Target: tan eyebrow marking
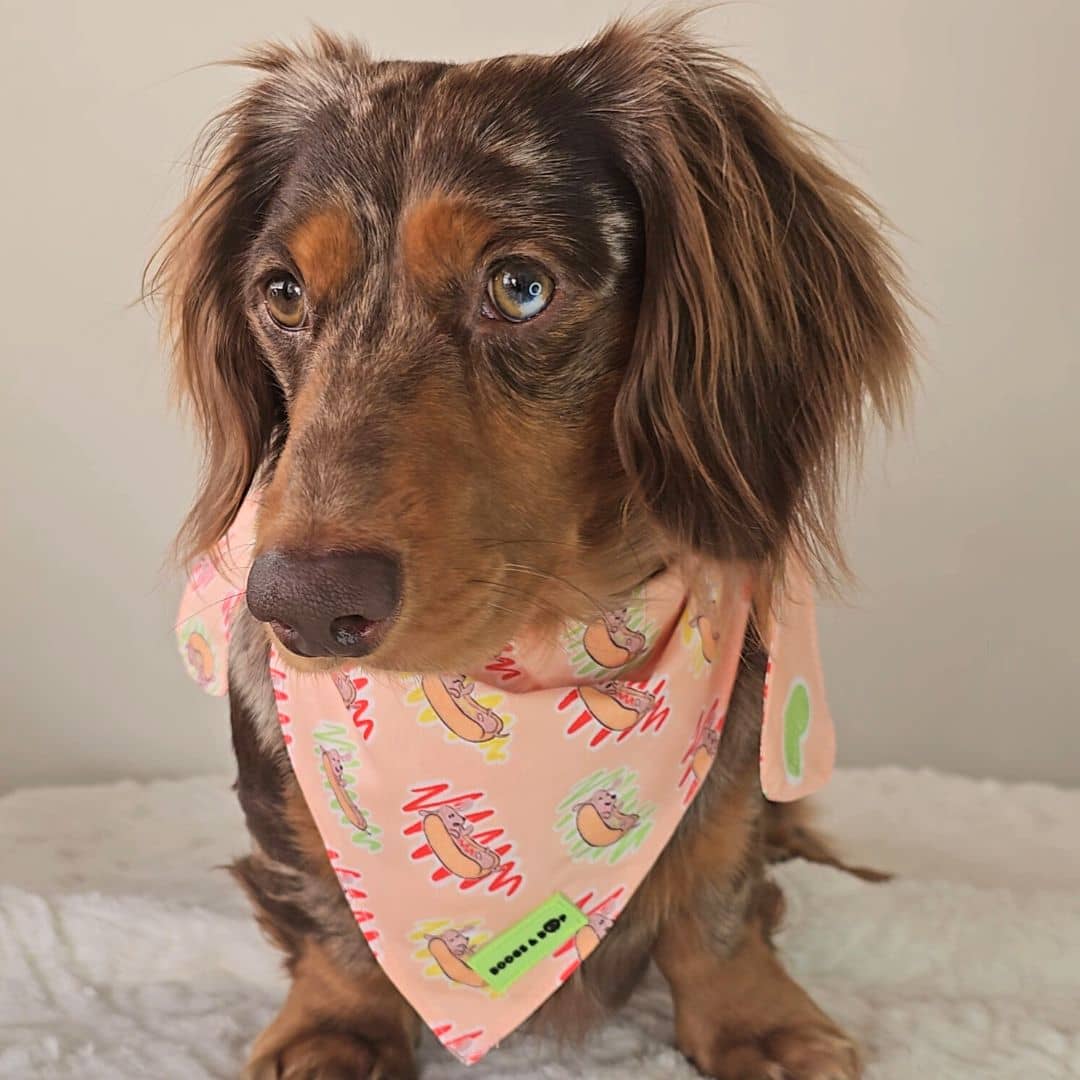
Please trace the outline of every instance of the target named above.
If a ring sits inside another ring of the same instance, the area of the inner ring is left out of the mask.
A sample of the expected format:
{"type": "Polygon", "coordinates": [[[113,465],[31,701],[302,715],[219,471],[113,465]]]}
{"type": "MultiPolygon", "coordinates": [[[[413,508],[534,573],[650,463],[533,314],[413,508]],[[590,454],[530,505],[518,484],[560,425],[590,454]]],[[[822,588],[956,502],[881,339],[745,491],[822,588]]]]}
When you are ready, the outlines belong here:
{"type": "Polygon", "coordinates": [[[321,208],[301,222],[288,237],[287,245],[308,290],[317,297],[327,297],[338,291],[356,268],[360,255],[360,241],[356,226],[351,216],[343,206],[334,204],[321,208]]]}
{"type": "Polygon", "coordinates": [[[433,194],[406,210],[401,229],[401,251],[407,272],[416,280],[428,286],[435,286],[451,278],[468,272],[495,233],[495,225],[484,213],[465,202],[442,194],[433,194]]]}

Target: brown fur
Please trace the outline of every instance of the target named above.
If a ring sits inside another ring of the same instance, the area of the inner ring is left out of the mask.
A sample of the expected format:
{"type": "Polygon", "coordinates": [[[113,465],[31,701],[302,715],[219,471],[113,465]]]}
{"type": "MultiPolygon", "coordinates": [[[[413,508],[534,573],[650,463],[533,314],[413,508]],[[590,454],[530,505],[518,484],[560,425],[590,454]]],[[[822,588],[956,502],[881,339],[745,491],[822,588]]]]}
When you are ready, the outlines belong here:
{"type": "Polygon", "coordinates": [[[730,61],[686,39],[669,40],[643,55],[638,37],[622,28],[604,44],[622,60],[608,76],[618,83],[648,88],[667,120],[626,130],[626,140],[636,151],[629,161],[643,204],[646,257],[644,294],[635,347],[616,409],[616,434],[637,494],[680,545],[711,556],[773,562],[795,547],[822,567],[841,562],[835,520],[838,473],[860,435],[867,402],[886,418],[902,398],[908,370],[909,329],[897,299],[903,295],[895,259],[882,242],[877,211],[858,190],[827,166],[802,132],[752,87],[730,61]]]}
{"type": "Polygon", "coordinates": [[[804,804],[798,803],[770,804],[765,815],[764,843],[767,858],[773,863],[796,858],[831,866],[867,881],[878,882],[890,880],[891,874],[870,867],[853,866],[841,859],[813,824],[812,815],[804,804]]]}
{"type": "MultiPolygon", "coordinates": [[[[902,283],[875,209],[736,65],[669,20],[616,25],[579,49],[553,57],[512,57],[459,66],[372,61],[360,47],[319,32],[307,49],[266,48],[249,58],[260,79],[222,119],[208,145],[212,164],[179,213],[152,281],[164,294],[180,390],[191,403],[207,444],[203,483],[179,542],[184,554],[208,549],[223,535],[252,484],[263,488],[255,551],[384,548],[401,560],[404,596],[394,627],[364,663],[388,670],[468,670],[522,630],[592,615],[672,560],[746,559],[759,570],[759,625],[765,625],[775,571],[796,550],[825,576],[843,567],[836,531],[837,492],[870,410],[888,418],[904,401],[910,337],[902,283]],[[514,254],[541,261],[557,285],[551,305],[531,322],[510,325],[491,310],[484,287],[497,260],[514,254]],[[282,268],[300,275],[312,318],[288,334],[267,319],[262,288],[282,268]]],[[[765,808],[755,781],[764,654],[751,629],[717,761],[670,845],[598,950],[551,1000],[540,1018],[563,1029],[620,1003],[654,954],[675,993],[680,1047],[711,1075],[856,1076],[851,1045],[783,971],[767,943],[783,904],[765,878],[765,861],[792,852],[842,865],[800,822],[765,808]]],[[[255,845],[235,869],[295,978],[285,1010],[256,1046],[253,1068],[289,1075],[411,1075],[412,1014],[376,968],[330,870],[287,765],[266,672],[266,630],[238,614],[229,667],[239,792],[255,845]]]]}
{"type": "Polygon", "coordinates": [[[773,898],[767,890],[762,894],[762,912],[752,905],[742,935],[729,956],[718,962],[709,925],[699,918],[669,928],[660,936],[653,955],[672,988],[676,1015],[676,1041],[683,1053],[706,1075],[724,1080],[774,1076],[823,1077],[850,1080],[859,1074],[858,1056],[853,1044],[786,973],[771,949],[763,916],[769,912],[773,898]]]}
{"type": "Polygon", "coordinates": [[[342,288],[356,270],[360,259],[359,240],[353,220],[345,206],[331,205],[316,212],[297,226],[288,239],[287,246],[306,285],[317,300],[324,300],[333,296],[342,288]]]}
{"type": "Polygon", "coordinates": [[[401,231],[402,254],[408,275],[430,289],[435,289],[470,269],[476,262],[495,233],[494,223],[467,204],[457,202],[437,194],[429,196],[406,210],[401,231]]]}
{"type": "Polygon", "coordinates": [[[253,1080],[327,1075],[350,1076],[382,1075],[402,1079],[415,1075],[411,1046],[419,1033],[417,1017],[405,1005],[383,972],[372,964],[359,979],[355,972],[343,971],[334,957],[321,945],[308,940],[292,966],[292,985],[282,1010],[253,1046],[248,1071],[253,1080]]]}

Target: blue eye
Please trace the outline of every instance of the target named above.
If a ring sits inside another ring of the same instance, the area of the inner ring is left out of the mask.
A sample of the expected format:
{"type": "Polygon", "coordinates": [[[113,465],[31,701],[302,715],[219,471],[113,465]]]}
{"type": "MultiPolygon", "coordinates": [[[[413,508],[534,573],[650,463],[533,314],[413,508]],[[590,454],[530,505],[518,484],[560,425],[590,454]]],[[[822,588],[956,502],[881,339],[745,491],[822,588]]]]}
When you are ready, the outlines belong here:
{"type": "Polygon", "coordinates": [[[488,288],[489,298],[499,314],[510,322],[525,322],[542,312],[551,301],[555,288],[553,278],[539,263],[521,258],[510,258],[499,264],[489,279],[488,288]]]}

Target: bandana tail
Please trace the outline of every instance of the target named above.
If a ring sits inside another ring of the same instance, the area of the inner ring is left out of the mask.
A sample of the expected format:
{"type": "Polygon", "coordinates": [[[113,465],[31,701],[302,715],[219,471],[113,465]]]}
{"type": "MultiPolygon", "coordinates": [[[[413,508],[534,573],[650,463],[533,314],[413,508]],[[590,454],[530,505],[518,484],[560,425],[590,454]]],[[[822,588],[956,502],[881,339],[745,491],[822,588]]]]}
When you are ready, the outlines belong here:
{"type": "Polygon", "coordinates": [[[761,747],[761,786],[766,798],[783,803],[805,797],[821,789],[827,782],[834,766],[836,747],[834,724],[827,703],[818,645],[812,580],[804,565],[793,560],[786,577],[783,607],[773,623],[765,682],[761,747]]]}

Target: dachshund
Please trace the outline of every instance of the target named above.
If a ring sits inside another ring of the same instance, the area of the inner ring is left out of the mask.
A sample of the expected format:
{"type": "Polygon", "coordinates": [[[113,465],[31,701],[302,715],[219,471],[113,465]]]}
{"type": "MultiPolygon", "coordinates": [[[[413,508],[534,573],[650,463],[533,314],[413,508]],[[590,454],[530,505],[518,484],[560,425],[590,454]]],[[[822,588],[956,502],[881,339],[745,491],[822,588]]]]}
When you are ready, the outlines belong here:
{"type": "MultiPolygon", "coordinates": [[[[234,615],[229,687],[238,795],[254,845],[232,868],[287,962],[292,984],[281,1012],[255,1042],[247,1068],[250,1077],[415,1077],[418,1019],[375,962],[347,906],[286,758],[266,664],[270,643],[294,670],[329,671],[358,656],[375,671],[466,671],[528,627],[542,633],[594,613],[596,597],[615,610],[635,586],[670,565],[742,560],[769,584],[792,551],[830,582],[845,575],[837,528],[839,491],[869,421],[899,416],[911,375],[913,344],[904,278],[876,206],[828,163],[815,138],[784,114],[743,68],[698,38],[681,17],[617,22],[581,47],[553,56],[514,55],[467,64],[375,60],[358,43],[318,30],[304,46],[264,45],[244,58],[254,82],[208,131],[198,174],[149,270],[148,291],[162,298],[177,385],[205,441],[201,486],[177,543],[185,559],[214,549],[252,489],[261,499],[246,602],[234,615]]],[[[541,1009],[537,1024],[573,1032],[624,1002],[652,958],[672,988],[678,1048],[708,1077],[849,1080],[861,1074],[856,1045],[787,974],[770,943],[783,903],[766,871],[776,852],[836,860],[792,815],[766,804],[756,776],[765,649],[751,622],[717,760],[677,832],[595,954],[541,1009]]]]}

